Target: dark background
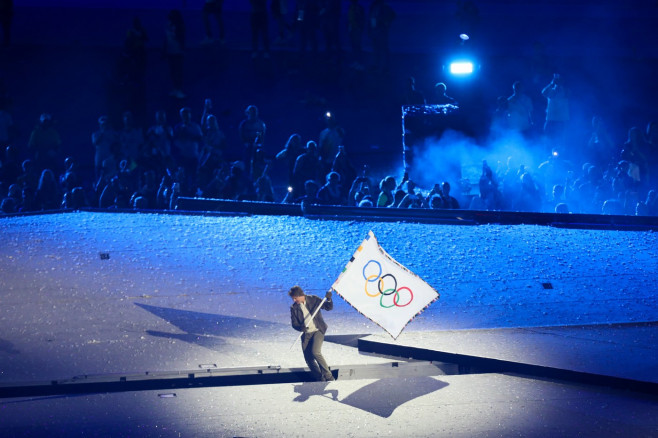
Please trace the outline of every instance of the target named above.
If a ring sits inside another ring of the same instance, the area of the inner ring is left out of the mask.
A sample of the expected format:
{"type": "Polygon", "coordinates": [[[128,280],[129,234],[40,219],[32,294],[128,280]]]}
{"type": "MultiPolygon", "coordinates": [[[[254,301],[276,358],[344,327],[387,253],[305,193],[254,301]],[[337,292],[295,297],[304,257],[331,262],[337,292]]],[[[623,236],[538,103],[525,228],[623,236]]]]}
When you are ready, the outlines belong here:
{"type": "MultiPolygon", "coordinates": [[[[643,127],[656,117],[656,27],[658,15],[657,1],[620,2],[611,0],[537,1],[498,0],[474,2],[479,14],[469,26],[471,39],[465,48],[475,55],[480,69],[473,78],[459,81],[444,74],[443,65],[461,49],[457,35],[467,26],[457,18],[457,1],[389,1],[397,14],[391,30],[391,59],[389,72],[350,69],[345,13],[341,22],[344,57],[342,63],[322,55],[323,41],[320,34],[320,55],[316,60],[299,59],[296,39],[291,46],[273,46],[271,60],[252,60],[248,1],[225,1],[226,46],[199,44],[204,37],[201,13],[202,1],[38,1],[16,1],[11,46],[0,51],[0,80],[10,99],[9,108],[19,133],[15,143],[23,149],[42,111],[52,113],[62,137],[64,152],[90,164],[94,158],[90,138],[100,115],[107,114],[118,128],[122,111],[131,105],[117,79],[117,66],[125,34],[135,16],[140,18],[149,35],[147,76],[142,102],[135,111],[145,129],[152,123],[155,110],[166,108],[171,125],[177,123],[179,107],[191,106],[195,120],[200,117],[205,97],[213,99],[222,130],[237,149],[237,128],[246,106],[255,103],[268,127],[266,150],[271,157],[282,148],[289,135],[298,131],[305,140],[316,139],[324,125],[322,114],[330,109],[346,132],[345,145],[357,167],[368,163],[387,173],[401,168],[401,111],[406,77],[414,75],[418,89],[429,95],[435,82],[446,81],[450,95],[471,106],[474,142],[486,148],[489,117],[497,96],[510,96],[513,81],[522,80],[535,105],[535,124],[541,127],[545,102],[540,93],[555,71],[563,74],[571,91],[573,136],[586,141],[592,115],[602,115],[618,144],[622,144],[631,125],[643,127]],[[168,68],[162,54],[167,12],[173,7],[183,10],[187,33],[185,61],[185,100],[169,98],[171,86],[168,68]]],[[[365,34],[363,47],[371,55],[370,38],[365,34]]],[[[276,24],[270,19],[270,38],[276,37],[276,24]]],[[[288,19],[292,21],[295,1],[290,1],[288,19]]],[[[274,174],[283,174],[283,165],[276,165],[274,174]]],[[[360,1],[368,9],[372,1],[360,1]]],[[[344,12],[350,2],[342,1],[344,12]]]]}

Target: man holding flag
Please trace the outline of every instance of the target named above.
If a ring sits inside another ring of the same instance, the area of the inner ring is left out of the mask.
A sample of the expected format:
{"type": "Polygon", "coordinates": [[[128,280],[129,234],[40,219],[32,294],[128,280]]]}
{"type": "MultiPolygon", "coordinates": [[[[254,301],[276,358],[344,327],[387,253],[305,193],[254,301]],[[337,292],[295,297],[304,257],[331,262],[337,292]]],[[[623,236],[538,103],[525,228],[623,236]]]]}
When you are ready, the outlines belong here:
{"type": "Polygon", "coordinates": [[[298,331],[303,333],[302,344],[302,349],[305,360],[315,378],[320,381],[331,381],[335,380],[321,352],[324,336],[328,327],[323,318],[320,309],[329,310],[333,310],[333,304],[331,291],[327,292],[324,300],[314,295],[306,295],[300,286],[294,286],[289,290],[289,295],[293,301],[291,308],[291,323],[293,328],[298,331]]]}

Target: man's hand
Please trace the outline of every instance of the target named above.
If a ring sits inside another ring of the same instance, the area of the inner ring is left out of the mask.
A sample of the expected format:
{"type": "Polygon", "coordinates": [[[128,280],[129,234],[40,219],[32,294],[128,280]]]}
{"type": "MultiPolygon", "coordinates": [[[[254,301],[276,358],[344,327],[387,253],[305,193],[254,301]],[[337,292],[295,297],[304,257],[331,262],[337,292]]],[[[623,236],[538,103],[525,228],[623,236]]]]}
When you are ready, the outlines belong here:
{"type": "Polygon", "coordinates": [[[332,292],[330,291],[328,291],[325,296],[325,298],[329,301],[331,301],[332,296],[332,292]]]}

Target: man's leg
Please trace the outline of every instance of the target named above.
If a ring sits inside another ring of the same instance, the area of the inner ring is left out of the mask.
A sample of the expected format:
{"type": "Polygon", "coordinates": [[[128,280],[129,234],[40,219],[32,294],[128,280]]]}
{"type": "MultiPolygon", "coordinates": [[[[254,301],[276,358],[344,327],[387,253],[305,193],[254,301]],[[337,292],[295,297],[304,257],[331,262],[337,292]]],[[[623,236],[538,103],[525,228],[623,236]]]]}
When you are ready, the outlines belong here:
{"type": "MultiPolygon", "coordinates": [[[[304,357],[307,364],[313,376],[317,380],[321,380],[322,374],[316,363],[314,356],[313,348],[315,344],[313,341],[314,337],[314,333],[304,333],[302,340],[302,348],[304,357]]],[[[318,333],[322,334],[318,330],[317,334],[318,333]]]]}
{"type": "Polygon", "coordinates": [[[317,331],[313,333],[313,338],[311,344],[312,355],[318,365],[319,365],[322,377],[326,380],[334,380],[333,376],[321,352],[324,336],[321,331],[317,331]]]}

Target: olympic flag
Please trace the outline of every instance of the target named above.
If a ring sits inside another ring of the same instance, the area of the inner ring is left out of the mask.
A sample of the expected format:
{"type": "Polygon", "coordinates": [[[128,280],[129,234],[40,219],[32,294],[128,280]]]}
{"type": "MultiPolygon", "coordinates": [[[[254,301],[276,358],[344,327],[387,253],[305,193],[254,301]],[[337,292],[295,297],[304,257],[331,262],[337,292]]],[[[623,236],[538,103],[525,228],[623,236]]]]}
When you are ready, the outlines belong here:
{"type": "Polygon", "coordinates": [[[379,245],[372,231],[368,235],[356,251],[332,287],[337,293],[359,312],[378,325],[396,339],[411,320],[439,298],[439,293],[419,277],[394,260],[379,245]]]}

